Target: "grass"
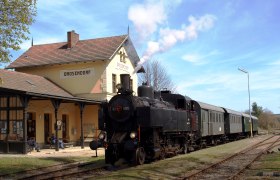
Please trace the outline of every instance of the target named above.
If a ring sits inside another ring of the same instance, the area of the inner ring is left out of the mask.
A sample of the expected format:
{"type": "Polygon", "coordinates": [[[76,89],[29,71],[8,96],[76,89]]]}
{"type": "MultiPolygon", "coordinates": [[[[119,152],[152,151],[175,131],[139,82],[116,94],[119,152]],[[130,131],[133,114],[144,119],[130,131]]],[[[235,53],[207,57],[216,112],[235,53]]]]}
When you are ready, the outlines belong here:
{"type": "Polygon", "coordinates": [[[103,157],[92,158],[84,157],[72,157],[74,156],[68,157],[45,157],[37,158],[39,157],[19,156],[1,156],[0,159],[0,173],[1,175],[6,174],[11,174],[23,171],[45,167],[54,165],[66,163],[81,162],[99,161],[100,159],[104,159],[104,155],[103,157]]]}
{"type": "Polygon", "coordinates": [[[268,154],[260,158],[256,164],[251,168],[254,170],[263,171],[274,172],[280,172],[280,152],[276,152],[278,153],[268,154]]]}
{"type": "Polygon", "coordinates": [[[279,177],[275,177],[271,175],[275,172],[276,172],[280,173],[280,152],[275,152],[277,153],[263,155],[259,160],[251,165],[250,169],[246,170],[243,176],[243,177],[247,177],[243,179],[246,179],[250,180],[261,179],[279,179],[279,177]]]}
{"type": "MultiPolygon", "coordinates": [[[[133,167],[110,173],[111,174],[106,174],[106,177],[102,176],[98,177],[94,177],[94,179],[157,179],[161,180],[170,179],[178,179],[178,178],[191,173],[198,169],[200,169],[206,165],[209,165],[235,153],[240,151],[248,146],[256,140],[254,139],[245,139],[217,146],[193,152],[189,154],[176,156],[175,157],[147,164],[141,166],[133,167]]],[[[262,136],[260,138],[264,139],[268,136],[262,136]]]]}

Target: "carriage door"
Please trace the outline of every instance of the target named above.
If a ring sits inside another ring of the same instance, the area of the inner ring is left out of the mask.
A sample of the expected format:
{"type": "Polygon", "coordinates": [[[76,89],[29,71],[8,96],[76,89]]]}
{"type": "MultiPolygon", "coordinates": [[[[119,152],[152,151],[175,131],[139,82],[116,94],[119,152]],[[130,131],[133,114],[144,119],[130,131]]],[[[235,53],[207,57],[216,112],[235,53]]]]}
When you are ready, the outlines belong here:
{"type": "Polygon", "coordinates": [[[50,114],[44,114],[44,139],[45,143],[49,143],[48,137],[49,138],[51,136],[50,131],[50,114]]]}
{"type": "Polygon", "coordinates": [[[202,136],[207,136],[208,134],[208,130],[209,122],[208,122],[209,120],[208,111],[202,109],[201,112],[201,119],[202,123],[201,124],[201,128],[202,136]]]}
{"type": "Polygon", "coordinates": [[[62,116],[62,137],[64,140],[67,139],[68,135],[68,115],[64,114],[62,116]]]}
{"type": "Polygon", "coordinates": [[[32,138],[36,139],[36,124],[35,117],[35,113],[32,113],[28,112],[27,115],[27,136],[28,138],[32,138]]]}

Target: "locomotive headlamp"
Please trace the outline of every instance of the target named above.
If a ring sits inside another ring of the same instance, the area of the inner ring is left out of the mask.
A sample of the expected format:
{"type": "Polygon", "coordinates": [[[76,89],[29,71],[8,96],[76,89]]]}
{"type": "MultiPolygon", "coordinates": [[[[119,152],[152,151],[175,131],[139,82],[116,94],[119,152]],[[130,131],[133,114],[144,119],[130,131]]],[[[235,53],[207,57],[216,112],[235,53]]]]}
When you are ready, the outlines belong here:
{"type": "Polygon", "coordinates": [[[105,134],[102,132],[101,132],[98,137],[101,141],[102,140],[105,138],[105,134]]]}
{"type": "Polygon", "coordinates": [[[136,137],[136,133],[135,132],[131,132],[130,134],[130,138],[133,139],[136,137]]]}

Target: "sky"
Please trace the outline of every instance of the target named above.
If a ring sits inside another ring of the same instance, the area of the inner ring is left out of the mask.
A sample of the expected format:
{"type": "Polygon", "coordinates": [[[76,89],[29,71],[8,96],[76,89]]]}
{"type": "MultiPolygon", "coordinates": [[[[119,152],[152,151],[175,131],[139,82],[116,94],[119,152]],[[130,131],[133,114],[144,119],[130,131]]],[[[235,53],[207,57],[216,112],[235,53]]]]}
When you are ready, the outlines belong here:
{"type": "MultiPolygon", "coordinates": [[[[109,0],[58,0],[38,0],[36,21],[31,25],[29,37],[34,39],[34,45],[59,42],[65,42],[67,37],[67,31],[74,30],[80,35],[80,39],[90,39],[127,34],[129,26],[129,34],[141,60],[140,65],[152,59],[158,60],[165,69],[177,87],[177,92],[195,100],[239,111],[249,110],[248,81],[248,74],[238,71],[239,67],[249,72],[250,100],[276,114],[280,114],[280,19],[280,1],[274,0],[256,0],[252,1],[238,0],[162,0],[143,0],[125,0],[121,1],[109,0]]],[[[13,61],[31,46],[31,40],[23,42],[21,51],[12,51],[13,61]]]]}

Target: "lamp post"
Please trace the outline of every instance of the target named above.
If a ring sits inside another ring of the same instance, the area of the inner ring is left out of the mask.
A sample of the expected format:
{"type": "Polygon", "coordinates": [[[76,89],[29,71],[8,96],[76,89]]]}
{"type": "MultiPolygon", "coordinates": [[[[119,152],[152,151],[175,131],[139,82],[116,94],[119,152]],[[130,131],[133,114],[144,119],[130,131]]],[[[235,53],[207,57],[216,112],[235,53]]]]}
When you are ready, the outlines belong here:
{"type": "Polygon", "coordinates": [[[250,121],[250,129],[251,137],[253,137],[252,127],[252,123],[251,110],[250,98],[250,94],[249,79],[249,72],[243,69],[239,68],[237,69],[242,72],[247,74],[248,78],[248,87],[249,101],[249,107],[250,119],[249,123],[250,121]]]}

